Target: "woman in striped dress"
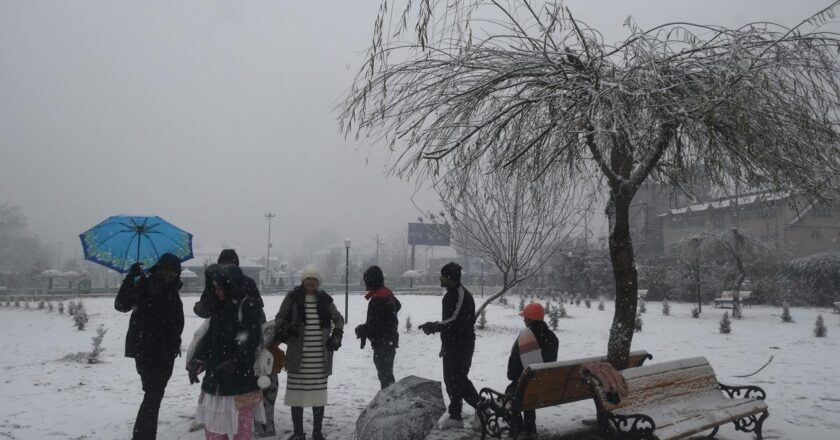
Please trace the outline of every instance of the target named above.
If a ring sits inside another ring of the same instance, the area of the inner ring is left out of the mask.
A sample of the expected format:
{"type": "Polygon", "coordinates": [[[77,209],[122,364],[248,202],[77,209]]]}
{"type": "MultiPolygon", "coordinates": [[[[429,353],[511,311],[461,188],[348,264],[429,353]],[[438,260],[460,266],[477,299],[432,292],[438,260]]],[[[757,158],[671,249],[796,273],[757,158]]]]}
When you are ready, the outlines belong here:
{"type": "Polygon", "coordinates": [[[344,319],[336,307],[331,296],[320,289],[320,274],[316,266],[307,266],[304,270],[301,283],[286,295],[276,316],[276,340],[287,345],[285,367],[288,373],[284,404],[291,407],[294,434],[288,440],[306,440],[302,424],[304,407],[312,407],[314,421],[312,435],[312,440],[325,440],[322,430],[324,411],[327,401],[327,387],[328,377],[332,372],[332,364],[333,352],[340,347],[343,334],[344,319]]]}

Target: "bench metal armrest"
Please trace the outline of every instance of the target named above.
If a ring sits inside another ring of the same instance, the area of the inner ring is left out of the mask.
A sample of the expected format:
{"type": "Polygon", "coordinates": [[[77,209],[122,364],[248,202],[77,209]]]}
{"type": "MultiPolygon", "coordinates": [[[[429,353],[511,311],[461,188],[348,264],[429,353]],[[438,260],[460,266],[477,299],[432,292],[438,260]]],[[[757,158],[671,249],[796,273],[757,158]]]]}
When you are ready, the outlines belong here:
{"type": "Polygon", "coordinates": [[[762,388],[755,386],[731,386],[719,383],[720,389],[731,398],[755,398],[759,400],[765,400],[766,396],[766,392],[762,388]]]}
{"type": "Polygon", "coordinates": [[[515,398],[515,395],[511,394],[505,394],[489,388],[482,388],[479,394],[480,398],[482,399],[480,405],[494,413],[499,414],[507,414],[511,412],[515,398]]]}
{"type": "Polygon", "coordinates": [[[623,440],[637,440],[654,439],[653,434],[656,428],[654,420],[648,416],[643,414],[638,414],[622,415],[605,412],[604,416],[607,426],[623,440]]]}

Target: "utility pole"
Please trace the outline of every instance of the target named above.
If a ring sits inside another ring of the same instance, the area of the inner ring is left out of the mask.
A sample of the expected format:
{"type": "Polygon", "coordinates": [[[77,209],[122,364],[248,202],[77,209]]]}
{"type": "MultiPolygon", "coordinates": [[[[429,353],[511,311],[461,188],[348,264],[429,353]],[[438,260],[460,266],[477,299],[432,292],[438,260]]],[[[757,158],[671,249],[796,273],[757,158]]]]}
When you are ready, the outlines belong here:
{"type": "Polygon", "coordinates": [[[62,271],[62,242],[59,242],[58,253],[58,259],[57,270],[61,272],[62,271]]]}
{"type": "Polygon", "coordinates": [[[380,238],[379,234],[377,232],[376,237],[376,260],[375,258],[376,263],[375,263],[378,267],[380,264],[380,249],[382,245],[382,241],[380,238]]]}
{"type": "Polygon", "coordinates": [[[268,221],[268,231],[267,244],[266,267],[266,271],[264,288],[267,288],[270,282],[270,250],[272,246],[271,241],[271,233],[270,235],[271,227],[271,219],[277,216],[270,212],[263,215],[268,221]]]}

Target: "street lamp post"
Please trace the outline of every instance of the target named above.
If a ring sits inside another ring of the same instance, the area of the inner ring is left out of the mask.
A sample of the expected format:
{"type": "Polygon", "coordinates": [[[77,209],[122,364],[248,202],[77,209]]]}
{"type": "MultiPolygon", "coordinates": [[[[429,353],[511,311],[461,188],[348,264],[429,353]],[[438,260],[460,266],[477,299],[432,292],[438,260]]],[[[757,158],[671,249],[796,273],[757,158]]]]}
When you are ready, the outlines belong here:
{"type": "Polygon", "coordinates": [[[348,311],[349,305],[349,252],[351,244],[351,240],[349,238],[344,241],[346,252],[346,262],[345,269],[346,267],[345,282],[345,288],[346,286],[345,295],[345,323],[349,323],[349,315],[348,311]]]}
{"type": "Polygon", "coordinates": [[[573,268],[573,262],[572,260],[573,256],[573,252],[569,251],[567,255],[568,255],[569,263],[569,292],[570,298],[573,294],[574,287],[573,268]]]}
{"type": "Polygon", "coordinates": [[[271,242],[270,237],[271,221],[276,215],[270,212],[264,215],[268,221],[268,229],[267,246],[265,283],[263,288],[268,288],[270,281],[270,265],[270,256],[271,242]]]}

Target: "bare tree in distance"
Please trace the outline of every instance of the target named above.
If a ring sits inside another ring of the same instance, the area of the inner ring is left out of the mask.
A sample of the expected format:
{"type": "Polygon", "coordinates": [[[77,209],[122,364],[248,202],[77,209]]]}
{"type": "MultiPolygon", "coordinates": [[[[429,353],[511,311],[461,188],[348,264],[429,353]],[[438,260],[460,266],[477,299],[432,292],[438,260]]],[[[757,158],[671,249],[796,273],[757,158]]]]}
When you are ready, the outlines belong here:
{"type": "Polygon", "coordinates": [[[502,288],[487,298],[477,310],[478,315],[492,302],[537,273],[559,249],[560,245],[581,225],[590,205],[582,190],[562,181],[562,173],[551,172],[536,176],[506,171],[485,174],[479,166],[441,174],[432,184],[444,209],[439,214],[429,213],[431,221],[450,225],[450,244],[463,254],[479,257],[495,266],[502,275],[502,288]]]}
{"type": "Polygon", "coordinates": [[[762,21],[735,28],[687,23],[667,23],[644,30],[628,18],[626,39],[613,43],[604,41],[601,33],[578,20],[560,4],[521,0],[382,0],[367,57],[341,108],[340,127],[347,136],[367,136],[370,144],[384,143],[390,150],[391,173],[421,179],[448,170],[488,165],[478,159],[491,152],[494,160],[485,171],[534,168],[527,171],[538,175],[554,165],[569,178],[596,175],[595,187],[608,194],[605,211],[609,219],[609,248],[616,288],[616,304],[607,350],[608,360],[617,368],[627,367],[637,303],[637,275],[629,222],[631,202],[640,186],[648,180],[686,189],[700,175],[718,186],[738,181],[751,188],[794,191],[810,200],[824,199],[824,188],[836,187],[840,172],[838,116],[840,112],[840,39],[819,27],[832,18],[837,1],[791,28],[762,21]]]}

